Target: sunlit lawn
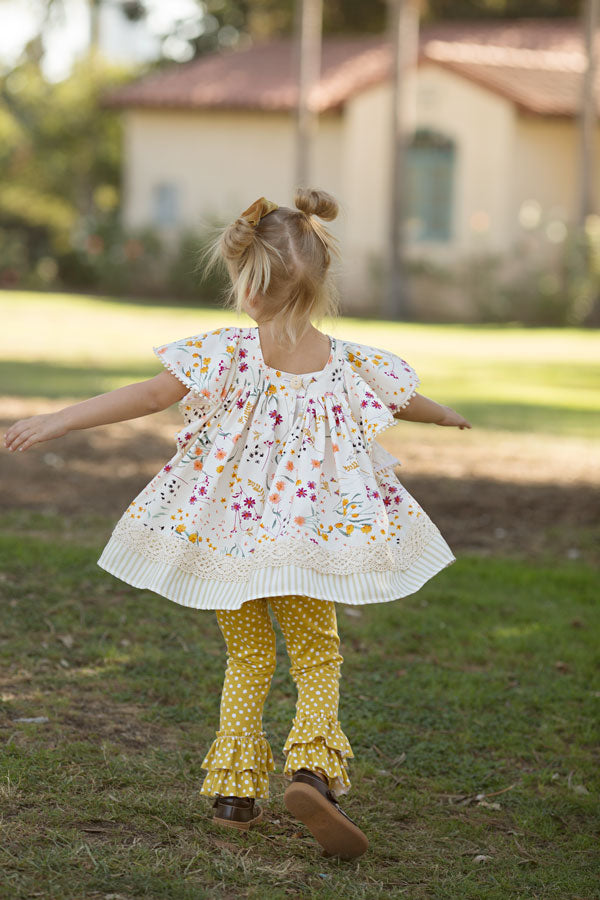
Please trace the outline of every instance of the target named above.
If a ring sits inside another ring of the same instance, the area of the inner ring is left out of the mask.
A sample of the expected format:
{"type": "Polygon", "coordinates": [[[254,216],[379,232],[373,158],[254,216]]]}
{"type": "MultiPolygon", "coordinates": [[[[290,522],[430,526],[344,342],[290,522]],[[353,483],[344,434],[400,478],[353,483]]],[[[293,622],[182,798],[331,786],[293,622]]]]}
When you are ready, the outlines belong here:
{"type": "MultiPolygon", "coordinates": [[[[321,327],[331,335],[389,349],[406,359],[421,377],[420,393],[456,407],[477,427],[587,437],[600,436],[600,417],[596,416],[600,388],[600,340],[597,332],[580,329],[529,329],[507,326],[430,325],[363,321],[349,317],[337,322],[326,321],[321,327]]],[[[0,313],[5,326],[0,332],[0,391],[11,394],[50,397],[86,397],[155,375],[161,367],[151,348],[184,336],[230,324],[252,326],[255,322],[218,309],[194,309],[154,305],[150,307],[76,295],[50,295],[0,291],[0,313]]]]}

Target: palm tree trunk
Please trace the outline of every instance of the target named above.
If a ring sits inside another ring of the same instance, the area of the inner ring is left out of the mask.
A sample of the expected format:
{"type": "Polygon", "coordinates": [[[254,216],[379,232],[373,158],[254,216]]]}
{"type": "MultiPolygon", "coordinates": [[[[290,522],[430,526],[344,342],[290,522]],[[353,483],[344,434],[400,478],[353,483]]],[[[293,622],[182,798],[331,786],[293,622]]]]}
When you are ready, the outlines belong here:
{"type": "Polygon", "coordinates": [[[389,228],[388,288],[383,312],[389,319],[406,320],[410,315],[409,292],[407,281],[403,272],[404,264],[404,223],[406,212],[405,165],[406,147],[409,135],[406,102],[406,73],[416,66],[418,56],[419,34],[419,0],[388,0],[389,28],[392,50],[392,153],[389,228]]]}
{"type": "Polygon", "coordinates": [[[599,22],[599,12],[600,0],[584,0],[582,14],[583,38],[586,61],[582,82],[582,93],[580,115],[580,188],[578,216],[580,226],[584,228],[586,219],[596,209],[594,176],[596,135],[596,99],[594,89],[596,69],[595,37],[599,22]]]}
{"type": "Polygon", "coordinates": [[[318,124],[318,113],[315,102],[314,89],[319,80],[321,65],[322,21],[322,0],[298,0],[296,11],[296,46],[298,77],[298,97],[296,113],[296,164],[295,177],[297,186],[307,186],[312,176],[312,155],[318,124]]]}
{"type": "Polygon", "coordinates": [[[90,20],[89,39],[89,49],[91,55],[96,55],[99,49],[100,37],[100,14],[101,0],[88,0],[90,20]]]}

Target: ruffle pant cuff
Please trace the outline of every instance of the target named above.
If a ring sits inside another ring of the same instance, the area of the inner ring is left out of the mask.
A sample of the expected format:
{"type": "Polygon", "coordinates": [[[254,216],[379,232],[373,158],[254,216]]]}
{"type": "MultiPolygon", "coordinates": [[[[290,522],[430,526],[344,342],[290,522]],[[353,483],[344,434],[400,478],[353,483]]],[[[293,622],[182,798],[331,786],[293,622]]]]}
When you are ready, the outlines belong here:
{"type": "Polygon", "coordinates": [[[289,735],[284,746],[285,761],[284,774],[289,781],[294,772],[301,768],[305,768],[314,771],[318,769],[327,776],[330,790],[337,796],[348,793],[351,783],[348,776],[346,759],[354,757],[350,745],[337,720],[323,719],[295,718],[289,735]]]}
{"type": "Polygon", "coordinates": [[[202,768],[208,770],[200,791],[200,795],[250,797],[267,800],[269,796],[269,782],[268,773],[275,768],[272,752],[264,732],[233,735],[219,731],[213,743],[201,764],[202,768]]]}

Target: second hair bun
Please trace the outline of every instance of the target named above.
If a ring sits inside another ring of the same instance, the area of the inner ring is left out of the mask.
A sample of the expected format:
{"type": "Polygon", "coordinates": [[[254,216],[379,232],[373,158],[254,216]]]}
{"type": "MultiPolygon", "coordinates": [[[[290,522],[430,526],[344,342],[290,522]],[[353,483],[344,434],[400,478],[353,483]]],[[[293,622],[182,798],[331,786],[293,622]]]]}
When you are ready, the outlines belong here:
{"type": "Polygon", "coordinates": [[[298,188],[296,191],[294,201],[297,208],[302,212],[308,215],[315,215],[324,220],[329,221],[335,219],[338,213],[338,204],[334,197],[326,192],[312,189],[298,188]]]}

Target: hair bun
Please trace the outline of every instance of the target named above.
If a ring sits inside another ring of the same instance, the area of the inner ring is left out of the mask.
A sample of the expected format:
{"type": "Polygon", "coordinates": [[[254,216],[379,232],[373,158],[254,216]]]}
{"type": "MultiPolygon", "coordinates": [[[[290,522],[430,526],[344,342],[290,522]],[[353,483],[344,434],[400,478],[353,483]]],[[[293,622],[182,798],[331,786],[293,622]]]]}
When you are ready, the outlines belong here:
{"type": "Polygon", "coordinates": [[[221,251],[225,259],[234,260],[240,258],[244,252],[251,244],[255,236],[255,228],[245,218],[239,218],[227,227],[223,233],[221,239],[221,251]]]}
{"type": "Polygon", "coordinates": [[[320,190],[299,188],[296,191],[294,201],[296,206],[299,210],[307,215],[315,215],[322,219],[329,221],[335,219],[338,213],[338,204],[334,197],[328,193],[320,190]]]}

